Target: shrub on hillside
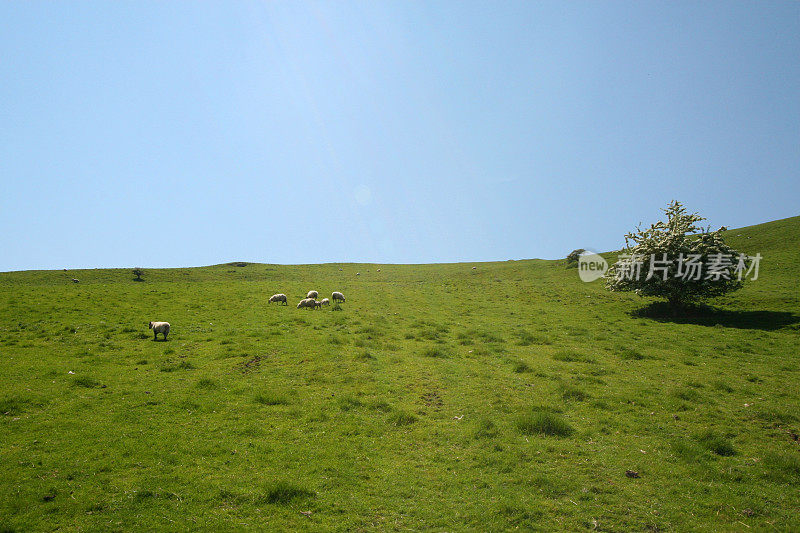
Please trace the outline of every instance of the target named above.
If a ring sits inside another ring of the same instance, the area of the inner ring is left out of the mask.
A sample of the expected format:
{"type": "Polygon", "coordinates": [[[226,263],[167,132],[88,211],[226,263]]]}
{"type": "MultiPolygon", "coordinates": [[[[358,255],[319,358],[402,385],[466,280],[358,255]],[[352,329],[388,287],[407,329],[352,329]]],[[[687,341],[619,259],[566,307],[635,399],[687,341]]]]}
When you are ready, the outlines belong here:
{"type": "Polygon", "coordinates": [[[567,264],[567,268],[577,268],[578,264],[579,257],[587,250],[580,248],[574,250],[568,254],[566,258],[567,264]]]}

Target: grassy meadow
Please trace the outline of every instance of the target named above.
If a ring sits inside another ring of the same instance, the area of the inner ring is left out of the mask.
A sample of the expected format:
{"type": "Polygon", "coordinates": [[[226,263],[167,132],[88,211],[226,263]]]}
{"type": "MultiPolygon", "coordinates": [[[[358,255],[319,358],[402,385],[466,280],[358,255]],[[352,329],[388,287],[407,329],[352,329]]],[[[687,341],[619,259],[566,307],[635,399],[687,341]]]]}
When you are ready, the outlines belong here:
{"type": "Polygon", "coordinates": [[[562,261],[535,260],[427,265],[331,264],[291,266],[256,264],[146,270],[141,283],[127,270],[33,271],[0,273],[0,530],[375,530],[496,531],[511,530],[684,531],[800,530],[800,216],[727,232],[727,242],[742,251],[763,256],[759,279],[683,319],[666,318],[659,306],[630,293],[607,293],[600,282],[586,284],[562,261]],[[340,310],[294,308],[310,288],[327,297],[336,289],[348,297],[340,310]],[[154,342],[147,321],[168,320],[173,326],[167,342],[154,342]],[[289,295],[289,307],[266,303],[276,291],[289,295]]]}

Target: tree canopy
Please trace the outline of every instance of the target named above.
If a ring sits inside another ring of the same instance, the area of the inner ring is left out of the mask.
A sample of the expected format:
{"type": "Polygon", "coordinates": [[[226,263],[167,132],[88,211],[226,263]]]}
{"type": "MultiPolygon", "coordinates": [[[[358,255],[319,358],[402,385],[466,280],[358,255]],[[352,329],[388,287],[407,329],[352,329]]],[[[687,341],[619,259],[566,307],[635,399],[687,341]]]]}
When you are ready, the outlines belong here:
{"type": "Polygon", "coordinates": [[[645,229],[640,226],[636,230],[625,235],[626,247],[605,274],[606,288],[612,291],[633,291],[642,296],[666,298],[675,311],[701,299],[715,297],[741,288],[743,276],[750,272],[753,259],[733,249],[724,242],[722,233],[726,227],[711,232],[709,227],[704,230],[697,224],[705,219],[696,213],[688,213],[680,202],[672,201],[664,211],[667,217],[667,221],[660,221],[645,229]]]}

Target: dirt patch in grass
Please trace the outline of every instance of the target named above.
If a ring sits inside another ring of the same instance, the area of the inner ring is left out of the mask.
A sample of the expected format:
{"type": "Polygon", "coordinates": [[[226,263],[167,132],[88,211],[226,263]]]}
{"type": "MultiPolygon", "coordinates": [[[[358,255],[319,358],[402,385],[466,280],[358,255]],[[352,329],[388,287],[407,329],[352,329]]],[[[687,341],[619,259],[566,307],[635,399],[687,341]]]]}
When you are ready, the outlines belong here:
{"type": "Polygon", "coordinates": [[[242,373],[247,373],[251,372],[256,371],[260,368],[262,357],[257,355],[240,364],[240,368],[239,368],[242,373]]]}
{"type": "Polygon", "coordinates": [[[181,370],[190,370],[196,368],[191,362],[184,360],[177,362],[170,360],[165,360],[158,369],[162,372],[171,372],[181,370]]]}
{"type": "Polygon", "coordinates": [[[443,402],[439,394],[435,391],[428,391],[421,396],[422,400],[426,406],[435,410],[439,410],[443,406],[443,402]]]}

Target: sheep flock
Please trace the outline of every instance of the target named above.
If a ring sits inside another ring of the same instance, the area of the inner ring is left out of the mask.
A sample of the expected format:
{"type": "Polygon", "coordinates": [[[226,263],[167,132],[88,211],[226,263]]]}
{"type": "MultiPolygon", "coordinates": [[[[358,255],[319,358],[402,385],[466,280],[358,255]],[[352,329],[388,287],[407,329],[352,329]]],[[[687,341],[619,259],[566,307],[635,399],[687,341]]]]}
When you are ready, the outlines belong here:
{"type": "MultiPolygon", "coordinates": [[[[335,305],[332,309],[340,309],[339,304],[346,301],[344,294],[339,291],[332,292],[331,297],[318,300],[319,294],[318,290],[309,290],[304,298],[301,299],[297,305],[297,309],[320,309],[325,306],[330,306],[332,301],[335,305]]],[[[168,322],[152,321],[148,323],[148,328],[154,331],[154,340],[158,340],[158,334],[161,333],[165,342],[170,331],[170,325],[168,322]]],[[[288,305],[288,298],[286,294],[282,293],[275,293],[268,300],[268,304],[274,303],[288,305]]],[[[73,282],[78,283],[78,279],[72,279],[73,282]]],[[[380,273],[380,268],[376,270],[380,273]]],[[[360,275],[360,272],[355,275],[360,275]]]]}
{"type": "MultiPolygon", "coordinates": [[[[334,303],[345,302],[344,296],[341,292],[335,291],[332,294],[330,299],[324,298],[321,300],[315,300],[319,295],[318,291],[312,290],[307,293],[305,298],[301,299],[297,305],[298,309],[304,308],[313,309],[319,309],[324,306],[329,306],[332,300],[334,303]]],[[[283,294],[276,294],[269,299],[270,302],[279,300],[272,300],[277,297],[282,297],[285,299],[280,301],[285,301],[286,296],[283,294]]]]}

